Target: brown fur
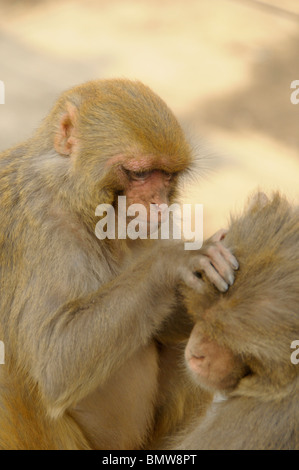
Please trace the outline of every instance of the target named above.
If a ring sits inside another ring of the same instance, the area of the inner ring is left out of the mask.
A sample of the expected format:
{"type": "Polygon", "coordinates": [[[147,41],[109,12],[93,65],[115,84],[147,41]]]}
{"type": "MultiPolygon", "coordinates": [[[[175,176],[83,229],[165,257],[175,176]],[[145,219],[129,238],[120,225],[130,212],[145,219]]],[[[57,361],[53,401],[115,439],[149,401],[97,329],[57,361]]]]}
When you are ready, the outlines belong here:
{"type": "Polygon", "coordinates": [[[222,393],[223,400],[214,403],[209,409],[205,418],[174,447],[182,449],[299,449],[299,367],[291,362],[291,342],[299,338],[299,209],[292,206],[277,193],[269,202],[262,193],[256,197],[254,203],[238,218],[233,218],[224,243],[234,251],[240,263],[240,270],[234,284],[226,295],[219,294],[208,282],[204,294],[195,294],[190,290],[185,292],[189,311],[196,322],[186,350],[186,356],[193,375],[199,384],[222,393]],[[214,355],[213,348],[219,353],[214,355]]]}
{"type": "Polygon", "coordinates": [[[26,142],[0,154],[0,193],[1,215],[0,248],[0,328],[6,351],[6,364],[1,366],[0,405],[0,445],[2,449],[132,449],[158,445],[164,435],[171,434],[186,422],[194,410],[199,413],[200,404],[186,377],[182,379],[180,345],[189,335],[192,323],[184,315],[175,296],[175,287],[179,280],[178,267],[184,258],[182,251],[149,244],[128,243],[124,240],[98,240],[94,233],[96,224],[95,209],[99,203],[115,203],[115,197],[126,190],[121,164],[133,171],[143,168],[154,169],[170,201],[175,197],[178,177],[190,168],[192,157],[190,148],[176,119],[162,100],[141,83],[122,80],[108,80],[87,83],[63,94],[34,136],[26,142]],[[173,316],[181,320],[182,330],[162,327],[173,316]],[[166,184],[165,171],[174,174],[171,182],[166,184]],[[172,356],[171,368],[166,358],[172,356]]]}

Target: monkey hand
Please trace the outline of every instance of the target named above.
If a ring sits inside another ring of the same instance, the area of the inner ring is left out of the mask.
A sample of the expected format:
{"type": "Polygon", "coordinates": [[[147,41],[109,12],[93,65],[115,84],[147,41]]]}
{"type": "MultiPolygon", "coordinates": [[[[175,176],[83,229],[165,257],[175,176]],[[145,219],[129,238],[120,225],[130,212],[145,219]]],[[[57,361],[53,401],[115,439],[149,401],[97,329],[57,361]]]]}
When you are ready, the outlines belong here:
{"type": "Polygon", "coordinates": [[[202,293],[202,291],[204,284],[203,275],[221,292],[226,292],[230,286],[234,283],[234,271],[238,269],[239,265],[237,260],[232,254],[222,243],[227,231],[222,229],[213,235],[203,246],[199,251],[195,252],[189,251],[189,258],[186,264],[182,267],[180,267],[180,276],[184,283],[190,287],[202,293]]]}

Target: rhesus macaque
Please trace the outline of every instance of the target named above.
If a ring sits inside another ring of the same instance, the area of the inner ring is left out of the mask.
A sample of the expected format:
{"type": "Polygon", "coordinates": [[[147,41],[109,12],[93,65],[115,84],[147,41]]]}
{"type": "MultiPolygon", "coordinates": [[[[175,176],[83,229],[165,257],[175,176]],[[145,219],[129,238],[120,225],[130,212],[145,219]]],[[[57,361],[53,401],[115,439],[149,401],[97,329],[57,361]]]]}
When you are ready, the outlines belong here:
{"type": "Polygon", "coordinates": [[[0,155],[0,202],[1,206],[0,253],[1,294],[0,299],[0,338],[5,342],[6,364],[0,368],[0,448],[5,449],[139,449],[159,445],[164,436],[177,430],[211,398],[205,392],[199,400],[181,367],[180,342],[189,336],[193,324],[181,306],[177,287],[181,280],[199,291],[204,284],[194,273],[201,270],[223,293],[233,283],[237,260],[222,244],[220,235],[206,242],[198,252],[184,251],[183,242],[143,241],[99,239],[94,235],[98,219],[94,213],[99,204],[113,204],[117,210],[118,195],[126,196],[127,204],[142,203],[149,212],[152,205],[174,202],[180,177],[192,167],[193,155],[179,124],[165,103],[142,83],[124,80],[91,81],[64,93],[33,137],[26,142],[0,155]]]}
{"type": "Polygon", "coordinates": [[[278,449],[299,449],[299,367],[291,362],[291,344],[299,335],[299,209],[293,207],[277,193],[269,200],[261,192],[240,218],[233,219],[224,243],[229,247],[239,260],[240,269],[234,284],[226,295],[219,294],[208,282],[201,295],[187,288],[185,292],[189,312],[196,322],[185,351],[185,356],[190,373],[199,385],[216,394],[217,398],[195,428],[179,438],[179,444],[172,444],[172,448],[187,449],[227,450],[278,449]]]}

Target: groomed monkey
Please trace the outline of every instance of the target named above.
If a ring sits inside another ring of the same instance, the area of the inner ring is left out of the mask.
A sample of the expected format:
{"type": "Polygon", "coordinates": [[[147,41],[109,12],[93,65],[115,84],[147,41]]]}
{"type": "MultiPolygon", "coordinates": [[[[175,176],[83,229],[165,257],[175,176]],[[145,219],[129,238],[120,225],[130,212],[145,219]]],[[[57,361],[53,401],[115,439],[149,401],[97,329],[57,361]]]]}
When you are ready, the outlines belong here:
{"type": "Polygon", "coordinates": [[[193,430],[186,434],[175,447],[181,449],[233,450],[272,449],[276,450],[299,449],[299,367],[291,362],[291,343],[299,337],[299,209],[293,207],[277,193],[269,200],[261,192],[241,217],[233,219],[224,242],[239,259],[240,269],[235,282],[226,295],[220,294],[207,282],[205,291],[198,295],[187,288],[185,294],[189,312],[196,322],[185,351],[185,356],[190,373],[199,385],[221,396],[208,409],[206,415],[193,430]]]}
{"type": "Polygon", "coordinates": [[[117,212],[117,196],[125,195],[128,205],[141,202],[149,212],[152,204],[170,203],[175,200],[178,182],[183,174],[192,168],[193,157],[191,149],[176,119],[165,103],[148,88],[139,82],[123,80],[92,81],[64,93],[31,139],[0,155],[0,194],[1,216],[0,243],[0,338],[5,342],[6,364],[0,367],[0,448],[5,449],[138,449],[157,445],[162,438],[178,429],[209,397],[208,393],[198,400],[180,368],[180,341],[188,337],[192,326],[179,302],[176,286],[182,281],[200,289],[203,283],[193,273],[201,269],[221,291],[226,291],[233,282],[237,261],[217,238],[207,242],[199,252],[185,252],[181,243],[99,239],[94,235],[98,219],[94,213],[98,204],[113,204],[117,212]]]}

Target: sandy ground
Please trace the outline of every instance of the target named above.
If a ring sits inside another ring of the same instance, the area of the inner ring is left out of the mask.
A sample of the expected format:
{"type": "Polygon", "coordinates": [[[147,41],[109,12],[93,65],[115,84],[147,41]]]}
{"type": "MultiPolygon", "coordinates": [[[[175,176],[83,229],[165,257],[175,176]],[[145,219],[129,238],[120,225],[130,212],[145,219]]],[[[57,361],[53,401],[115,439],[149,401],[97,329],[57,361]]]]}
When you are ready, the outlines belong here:
{"type": "Polygon", "coordinates": [[[164,98],[191,135],[197,154],[203,157],[203,170],[200,178],[183,194],[186,200],[204,204],[205,224],[205,237],[226,225],[230,211],[238,210],[256,186],[268,190],[279,189],[295,201],[299,201],[299,107],[290,103],[290,83],[299,78],[299,0],[265,0],[261,2],[253,0],[89,0],[82,1],[66,0],[25,1],[0,0],[0,78],[5,84],[5,104],[0,106],[0,151],[29,136],[39,123],[61,91],[80,82],[96,78],[125,77],[142,80],[164,98]]]}

